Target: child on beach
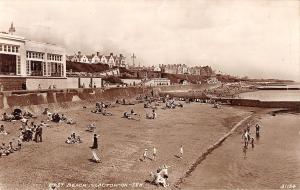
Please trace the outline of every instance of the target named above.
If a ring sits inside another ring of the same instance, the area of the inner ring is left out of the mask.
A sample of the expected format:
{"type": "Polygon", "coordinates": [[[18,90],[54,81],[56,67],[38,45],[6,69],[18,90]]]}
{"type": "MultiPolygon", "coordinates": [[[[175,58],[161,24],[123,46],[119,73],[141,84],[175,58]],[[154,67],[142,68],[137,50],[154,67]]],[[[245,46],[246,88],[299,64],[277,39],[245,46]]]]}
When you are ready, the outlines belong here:
{"type": "Polygon", "coordinates": [[[143,156],[143,161],[145,161],[148,156],[147,155],[147,151],[149,150],[145,149],[143,156]]]}
{"type": "Polygon", "coordinates": [[[156,161],[157,150],[154,146],[153,149],[153,160],[156,161]]]}

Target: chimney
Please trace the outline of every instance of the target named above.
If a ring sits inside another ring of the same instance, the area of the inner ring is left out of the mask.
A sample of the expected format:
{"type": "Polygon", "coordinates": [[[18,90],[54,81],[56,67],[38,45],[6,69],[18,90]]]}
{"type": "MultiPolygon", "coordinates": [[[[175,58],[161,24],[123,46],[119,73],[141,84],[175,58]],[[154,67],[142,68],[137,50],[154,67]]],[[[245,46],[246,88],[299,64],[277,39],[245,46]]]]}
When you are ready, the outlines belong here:
{"type": "Polygon", "coordinates": [[[99,58],[100,55],[100,52],[96,52],[96,54],[99,58]]]}
{"type": "Polygon", "coordinates": [[[78,51],[78,55],[81,55],[81,51],[78,51]]]}

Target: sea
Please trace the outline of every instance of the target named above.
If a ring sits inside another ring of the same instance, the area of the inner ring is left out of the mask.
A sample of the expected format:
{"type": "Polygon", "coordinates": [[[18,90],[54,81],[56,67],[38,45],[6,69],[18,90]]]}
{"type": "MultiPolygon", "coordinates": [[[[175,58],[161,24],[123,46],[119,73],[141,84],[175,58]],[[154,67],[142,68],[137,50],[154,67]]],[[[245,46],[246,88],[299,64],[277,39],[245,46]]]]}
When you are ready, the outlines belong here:
{"type": "MultiPolygon", "coordinates": [[[[243,93],[239,94],[239,97],[245,99],[252,99],[264,101],[300,101],[300,90],[288,90],[290,88],[300,88],[300,85],[296,84],[298,85],[287,85],[287,90],[260,90],[256,91],[243,93]]],[[[279,86],[274,86],[275,88],[279,86]]],[[[268,86],[271,87],[273,86],[268,86]]]]}

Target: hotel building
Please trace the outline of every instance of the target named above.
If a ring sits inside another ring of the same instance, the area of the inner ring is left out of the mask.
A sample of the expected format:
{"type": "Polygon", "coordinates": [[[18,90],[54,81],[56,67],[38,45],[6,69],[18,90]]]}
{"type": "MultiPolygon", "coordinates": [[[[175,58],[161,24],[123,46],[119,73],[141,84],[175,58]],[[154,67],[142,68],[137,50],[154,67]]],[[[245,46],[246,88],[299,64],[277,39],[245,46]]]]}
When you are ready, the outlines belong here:
{"type": "Polygon", "coordinates": [[[19,36],[14,35],[13,33],[15,30],[12,24],[10,30],[9,28],[9,33],[0,33],[0,76],[13,76],[26,77],[59,78],[66,78],[66,54],[65,49],[56,45],[51,44],[32,41],[19,36]]]}

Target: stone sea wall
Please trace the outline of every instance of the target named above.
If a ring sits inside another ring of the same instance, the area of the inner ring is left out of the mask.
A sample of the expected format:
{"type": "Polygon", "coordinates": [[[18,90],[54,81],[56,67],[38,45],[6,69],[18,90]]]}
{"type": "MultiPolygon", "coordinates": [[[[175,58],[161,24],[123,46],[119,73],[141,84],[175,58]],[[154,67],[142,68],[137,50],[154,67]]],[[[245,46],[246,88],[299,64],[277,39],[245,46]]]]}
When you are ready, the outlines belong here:
{"type": "Polygon", "coordinates": [[[46,107],[49,105],[57,107],[71,107],[76,104],[77,106],[81,106],[81,108],[83,104],[93,103],[97,101],[115,101],[118,99],[130,99],[135,97],[139,95],[150,94],[152,91],[156,94],[161,91],[184,90],[203,88],[203,85],[190,85],[182,86],[176,85],[178,86],[168,86],[146,87],[137,87],[115,88],[110,88],[106,89],[100,88],[93,89],[89,88],[80,89],[50,90],[44,90],[22,91],[10,91],[0,92],[0,112],[4,112],[6,110],[10,110],[19,107],[23,108],[34,107],[41,105],[45,105],[42,107],[46,107]]]}

